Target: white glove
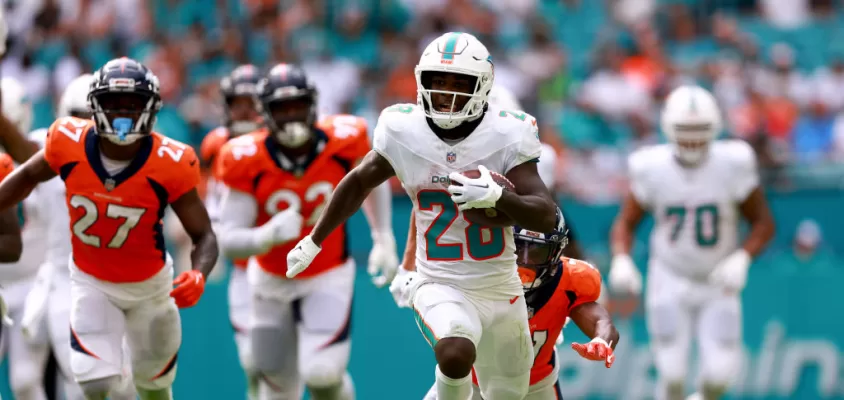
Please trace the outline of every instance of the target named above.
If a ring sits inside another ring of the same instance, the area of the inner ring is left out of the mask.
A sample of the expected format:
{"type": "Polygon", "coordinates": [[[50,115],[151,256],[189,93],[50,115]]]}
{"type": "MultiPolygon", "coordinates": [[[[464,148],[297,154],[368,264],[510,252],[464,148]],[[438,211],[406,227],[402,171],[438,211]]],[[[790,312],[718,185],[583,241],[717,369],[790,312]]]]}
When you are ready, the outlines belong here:
{"type": "Polygon", "coordinates": [[[710,274],[709,279],[710,283],[717,285],[725,289],[737,292],[743,290],[746,285],[748,270],[751,263],[751,256],[745,249],[739,249],[720,262],[710,274]]]}
{"type": "Polygon", "coordinates": [[[393,235],[379,235],[373,238],[373,246],[369,256],[367,271],[371,277],[375,286],[381,288],[393,281],[397,273],[399,266],[399,261],[397,256],[395,239],[393,235]]]}
{"type": "Polygon", "coordinates": [[[0,295],[0,323],[4,324],[8,326],[13,326],[14,324],[12,320],[8,315],[8,307],[1,293],[0,295]]]}
{"type": "Polygon", "coordinates": [[[33,340],[38,337],[40,329],[43,323],[43,319],[48,307],[48,300],[52,288],[55,269],[53,265],[49,263],[45,263],[40,266],[33,285],[26,297],[25,302],[23,315],[20,321],[23,335],[28,340],[33,340]]]}
{"type": "Polygon", "coordinates": [[[286,274],[287,278],[292,278],[294,277],[306,269],[321,250],[321,248],[314,243],[310,235],[308,235],[297,243],[296,247],[287,254],[287,270],[286,274]]]}
{"type": "Polygon", "coordinates": [[[626,254],[620,254],[613,257],[611,263],[611,269],[608,278],[609,284],[612,291],[619,294],[629,294],[637,296],[641,293],[642,287],[642,278],[641,274],[633,262],[630,256],[626,254]]]}
{"type": "Polygon", "coordinates": [[[257,233],[257,239],[261,247],[268,249],[273,247],[296,239],[300,237],[303,225],[303,218],[297,207],[290,207],[276,214],[268,221],[259,227],[257,233]]]}
{"type": "Polygon", "coordinates": [[[493,208],[502,195],[503,189],[499,184],[494,181],[488,169],[481,164],[478,168],[481,175],[476,179],[471,179],[457,172],[453,172],[449,175],[449,179],[462,185],[463,186],[451,185],[446,189],[452,194],[451,199],[458,205],[460,210],[464,210],[476,208],[493,208]]]}
{"type": "Polygon", "coordinates": [[[402,268],[400,268],[397,275],[390,285],[389,289],[396,303],[399,308],[412,308],[412,297],[414,292],[413,288],[418,284],[419,280],[417,272],[413,271],[408,271],[402,268]]]}

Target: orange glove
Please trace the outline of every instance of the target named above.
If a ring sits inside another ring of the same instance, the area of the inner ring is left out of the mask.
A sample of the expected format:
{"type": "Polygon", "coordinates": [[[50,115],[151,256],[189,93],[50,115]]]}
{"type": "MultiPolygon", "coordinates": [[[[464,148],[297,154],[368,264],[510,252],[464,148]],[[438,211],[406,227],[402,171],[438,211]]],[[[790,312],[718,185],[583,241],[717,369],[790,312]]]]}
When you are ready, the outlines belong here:
{"type": "Polygon", "coordinates": [[[614,362],[615,358],[611,344],[609,344],[601,338],[595,338],[587,344],[572,343],[571,347],[575,351],[583,358],[594,361],[604,361],[606,368],[610,368],[614,362]]]}
{"type": "Polygon", "coordinates": [[[188,308],[194,306],[198,302],[204,291],[205,280],[201,272],[194,270],[190,270],[180,274],[173,283],[176,287],[171,291],[170,296],[175,299],[176,305],[180,308],[188,308]]]}

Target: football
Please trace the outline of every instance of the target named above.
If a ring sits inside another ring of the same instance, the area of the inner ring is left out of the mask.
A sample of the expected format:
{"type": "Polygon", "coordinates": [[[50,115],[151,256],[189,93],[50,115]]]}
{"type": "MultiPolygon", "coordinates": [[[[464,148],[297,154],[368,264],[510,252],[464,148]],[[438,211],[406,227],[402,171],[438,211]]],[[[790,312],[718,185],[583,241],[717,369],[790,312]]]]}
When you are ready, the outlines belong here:
{"type": "MultiPolygon", "coordinates": [[[[494,208],[486,208],[484,209],[470,209],[463,212],[465,219],[470,222],[484,226],[491,227],[506,227],[513,226],[515,222],[508,216],[504,213],[494,208]]],[[[515,192],[515,186],[504,176],[490,170],[493,180],[501,186],[504,191],[515,192]]],[[[479,170],[471,170],[461,173],[465,176],[472,179],[477,179],[481,175],[479,170]]],[[[460,184],[456,182],[452,183],[456,185],[460,184]]]]}

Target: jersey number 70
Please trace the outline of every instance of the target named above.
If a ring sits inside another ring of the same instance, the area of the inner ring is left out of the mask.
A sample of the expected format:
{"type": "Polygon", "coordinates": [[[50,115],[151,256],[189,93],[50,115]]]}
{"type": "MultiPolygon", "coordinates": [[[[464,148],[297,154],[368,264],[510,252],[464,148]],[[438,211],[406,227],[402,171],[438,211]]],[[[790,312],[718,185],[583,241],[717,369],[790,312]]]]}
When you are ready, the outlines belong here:
{"type": "MultiPolygon", "coordinates": [[[[449,229],[460,214],[458,207],[452,200],[449,193],[441,190],[422,190],[417,195],[419,210],[428,211],[435,211],[435,205],[440,207],[438,214],[425,232],[427,260],[444,261],[456,261],[463,260],[463,243],[441,243],[440,239],[449,229]]],[[[504,228],[498,227],[486,227],[470,222],[465,231],[465,241],[469,257],[477,261],[488,260],[502,255],[505,251],[504,228]]]]}

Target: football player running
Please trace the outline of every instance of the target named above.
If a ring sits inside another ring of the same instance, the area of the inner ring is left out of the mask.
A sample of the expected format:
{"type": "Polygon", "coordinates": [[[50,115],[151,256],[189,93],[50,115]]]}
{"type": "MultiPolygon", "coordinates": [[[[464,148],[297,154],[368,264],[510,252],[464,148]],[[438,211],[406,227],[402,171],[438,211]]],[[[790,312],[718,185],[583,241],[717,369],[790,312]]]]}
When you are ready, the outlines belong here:
{"type": "MultiPolygon", "coordinates": [[[[314,400],[354,399],[353,381],[347,371],[351,346],[349,335],[355,271],[355,266],[347,248],[348,235],[343,228],[324,237],[322,252],[310,270],[295,279],[288,279],[287,255],[299,239],[310,233],[341,180],[371,149],[365,120],[351,115],[330,116],[318,119],[316,115],[317,91],[302,69],[295,65],[279,64],[272,68],[258,86],[258,100],[267,128],[229,141],[219,154],[219,177],[229,189],[222,202],[220,242],[225,254],[233,258],[251,258],[248,277],[253,295],[250,335],[255,368],[260,377],[259,398],[263,400],[299,399],[303,382],[314,400]]],[[[385,185],[369,197],[367,211],[374,243],[370,259],[371,270],[384,272],[375,278],[386,283],[395,275],[398,263],[391,223],[389,188],[385,185]]]]}
{"type": "Polygon", "coordinates": [[[389,107],[382,112],[374,132],[374,150],[341,182],[310,235],[301,240],[288,255],[288,277],[304,272],[320,252],[327,237],[355,212],[372,189],[393,176],[397,176],[414,203],[418,241],[417,257],[418,285],[409,291],[419,327],[433,348],[438,364],[435,371],[438,399],[470,399],[473,391],[471,373],[474,364],[482,397],[505,400],[524,398],[528,391],[533,354],[521,281],[517,272],[512,227],[488,227],[470,223],[464,217],[464,210],[495,207],[526,229],[542,232],[554,230],[556,217],[554,200],[538,175],[536,163],[541,151],[536,122],[532,116],[518,111],[500,109],[486,102],[494,79],[492,59],[485,46],[471,34],[452,32],[440,36],[427,46],[415,70],[418,90],[418,104],[400,104],[389,107]],[[502,174],[515,184],[515,192],[506,191],[492,179],[490,171],[502,174]],[[482,175],[476,179],[468,179],[461,172],[478,169],[482,175]]]}
{"type": "MultiPolygon", "coordinates": [[[[601,276],[597,269],[585,261],[562,257],[563,250],[567,243],[565,222],[561,212],[558,208],[558,224],[554,230],[545,234],[521,229],[517,226],[513,228],[519,272],[524,288],[535,358],[530,379],[530,388],[525,400],[555,400],[563,398],[559,383],[559,369],[555,344],[550,339],[561,333],[569,317],[593,340],[587,344],[572,343],[572,349],[586,359],[603,362],[607,368],[611,367],[615,358],[613,351],[618,342],[619,336],[606,309],[597,302],[601,289],[601,276]]],[[[415,272],[407,272],[407,281],[411,283],[392,292],[399,304],[406,304],[409,296],[404,292],[404,288],[412,287],[412,282],[417,279],[415,272]]],[[[425,399],[436,400],[436,387],[432,387],[425,399]]],[[[482,400],[479,390],[474,390],[473,400],[482,400]]]]}
{"type": "Polygon", "coordinates": [[[39,184],[60,175],[64,182],[70,220],[72,256],[70,261],[71,343],[70,365],[75,379],[88,400],[103,400],[122,383],[123,345],[124,333],[129,343],[134,383],[142,400],[169,399],[176,370],[176,354],[181,341],[181,325],[177,307],[189,307],[196,304],[203,292],[205,278],[216,262],[218,249],[209,218],[196,190],[199,181],[198,160],[190,148],[151,130],[161,103],[157,76],[133,59],[122,58],[109,61],[96,73],[87,98],[95,120],[67,117],[58,119],[49,129],[45,146],[0,184],[0,209],[5,210],[22,200],[39,184]],[[172,207],[194,242],[193,269],[182,273],[174,282],[172,263],[164,248],[161,219],[167,205],[172,207]]]}
{"type": "Polygon", "coordinates": [[[662,129],[670,143],[642,148],[629,156],[630,187],[611,231],[612,263],[608,281],[615,293],[638,295],[642,288],[642,278],[630,255],[635,229],[646,214],[651,214],[656,221],[650,235],[650,256],[645,300],[647,324],[659,380],[657,399],[683,399],[692,339],[697,339],[701,388],[698,395],[708,400],[718,399],[725,393],[733,377],[739,375],[742,358],[742,326],[740,294],[745,286],[751,260],[761,252],[774,233],[774,223],[759,181],[754,153],[749,145],[740,140],[715,140],[722,127],[722,118],[714,97],[705,89],[695,86],[682,86],[673,90],[667,98],[661,117],[662,129]],[[741,216],[750,223],[750,231],[742,245],[739,241],[738,226],[741,216]]]}
{"type": "MultiPolygon", "coordinates": [[[[218,163],[220,151],[225,143],[231,139],[255,131],[261,127],[260,118],[257,111],[256,88],[261,76],[256,66],[247,64],[238,67],[220,81],[220,89],[224,102],[224,124],[207,134],[201,144],[200,153],[203,163],[211,171],[207,181],[205,203],[218,236],[220,232],[219,213],[224,186],[220,181],[218,163]]],[[[258,377],[255,371],[248,333],[248,327],[252,295],[247,279],[246,267],[248,260],[244,259],[231,260],[234,267],[229,278],[228,294],[229,316],[234,332],[234,338],[241,366],[245,372],[249,400],[257,397],[258,377]]],[[[225,257],[220,257],[217,269],[226,261],[225,257]]]]}

